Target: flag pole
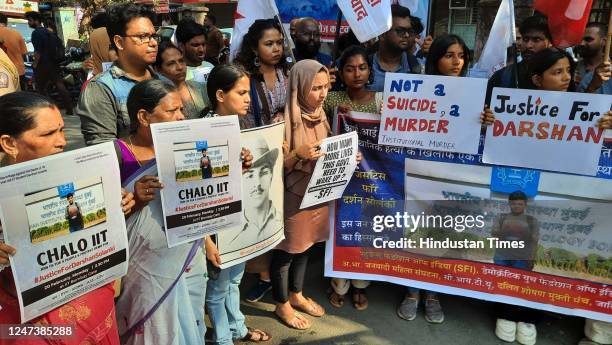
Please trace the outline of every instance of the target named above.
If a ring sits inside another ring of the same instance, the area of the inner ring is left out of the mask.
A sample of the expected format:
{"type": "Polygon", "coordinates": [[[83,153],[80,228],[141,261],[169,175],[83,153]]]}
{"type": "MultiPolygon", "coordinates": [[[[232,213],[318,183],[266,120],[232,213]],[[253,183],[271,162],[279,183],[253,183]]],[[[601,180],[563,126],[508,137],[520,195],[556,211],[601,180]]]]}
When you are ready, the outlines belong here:
{"type": "Polygon", "coordinates": [[[513,0],[509,0],[508,5],[511,19],[510,22],[511,28],[510,26],[510,31],[512,39],[512,46],[511,50],[513,55],[514,55],[513,70],[515,82],[515,88],[519,88],[518,62],[518,50],[516,42],[516,35],[515,30],[516,26],[515,21],[514,4],[513,0]]]}
{"type": "Polygon", "coordinates": [[[604,62],[610,62],[610,52],[612,40],[612,8],[609,13],[609,22],[608,26],[607,39],[604,54],[604,62]]]}
{"type": "Polygon", "coordinates": [[[336,23],[336,28],[334,42],[332,54],[333,58],[332,64],[334,64],[338,57],[339,53],[339,41],[340,31],[342,19],[342,12],[340,8],[338,8],[338,11],[336,23]]]}

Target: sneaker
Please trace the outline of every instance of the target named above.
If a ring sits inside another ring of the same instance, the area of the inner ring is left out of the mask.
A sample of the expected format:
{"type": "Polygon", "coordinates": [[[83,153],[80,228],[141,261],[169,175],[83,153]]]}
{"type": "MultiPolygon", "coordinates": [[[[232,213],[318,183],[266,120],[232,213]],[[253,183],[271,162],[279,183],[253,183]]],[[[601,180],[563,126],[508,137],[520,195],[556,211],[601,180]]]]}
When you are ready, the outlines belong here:
{"type": "Polygon", "coordinates": [[[267,282],[259,279],[257,285],[252,288],[246,295],[246,301],[251,302],[256,302],[263,298],[267,292],[271,290],[272,288],[271,282],[267,282]]]}
{"type": "Polygon", "coordinates": [[[599,343],[598,342],[592,341],[586,338],[584,338],[577,344],[580,345],[603,345],[599,343]]]}
{"type": "Polygon", "coordinates": [[[517,328],[517,323],[515,322],[503,319],[497,319],[495,334],[498,338],[506,342],[513,342],[516,340],[517,328]]]}
{"type": "Polygon", "coordinates": [[[535,345],[536,343],[537,333],[535,325],[530,323],[518,322],[517,326],[516,335],[516,339],[518,343],[525,345],[535,345]]]}
{"type": "Polygon", "coordinates": [[[435,299],[427,299],[425,302],[425,318],[427,322],[438,324],[442,323],[444,320],[444,314],[439,300],[435,299]]]}
{"type": "Polygon", "coordinates": [[[404,320],[411,321],[415,319],[417,314],[418,299],[407,297],[405,297],[401,304],[397,309],[397,315],[404,320]]]}

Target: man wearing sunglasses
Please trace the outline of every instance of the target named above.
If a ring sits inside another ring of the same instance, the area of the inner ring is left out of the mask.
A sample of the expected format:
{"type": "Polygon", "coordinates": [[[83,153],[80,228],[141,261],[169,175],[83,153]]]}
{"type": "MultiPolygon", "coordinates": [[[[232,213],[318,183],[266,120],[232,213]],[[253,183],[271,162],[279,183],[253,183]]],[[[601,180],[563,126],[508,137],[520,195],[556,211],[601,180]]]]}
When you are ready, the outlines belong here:
{"type": "Polygon", "coordinates": [[[392,19],[392,25],[389,31],[380,36],[378,51],[371,57],[372,61],[372,70],[374,74],[373,84],[369,85],[369,89],[373,91],[382,92],[384,88],[385,72],[398,73],[414,73],[419,65],[417,59],[412,55],[406,52],[414,41],[416,33],[412,26],[410,9],[399,5],[391,5],[392,19]]]}
{"type": "Polygon", "coordinates": [[[111,44],[116,49],[118,58],[111,68],[91,80],[82,92],[77,109],[77,113],[81,119],[81,126],[85,141],[87,145],[92,145],[115,139],[129,133],[130,120],[127,110],[127,98],[132,86],[141,81],[158,77],[150,66],[156,59],[159,39],[155,32],[153,24],[154,14],[148,7],[131,3],[112,4],[107,10],[109,21],[107,29],[111,44]]]}

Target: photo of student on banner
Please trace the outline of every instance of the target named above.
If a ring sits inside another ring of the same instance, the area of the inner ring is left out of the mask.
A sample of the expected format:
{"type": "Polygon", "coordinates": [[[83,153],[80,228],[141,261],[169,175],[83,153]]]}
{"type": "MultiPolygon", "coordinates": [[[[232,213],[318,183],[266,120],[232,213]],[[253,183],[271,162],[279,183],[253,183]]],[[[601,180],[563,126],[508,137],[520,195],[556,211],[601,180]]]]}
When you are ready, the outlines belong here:
{"type": "Polygon", "coordinates": [[[83,217],[80,205],[74,199],[74,195],[75,194],[71,193],[66,196],[67,204],[65,212],[65,217],[69,224],[70,233],[72,233],[83,229],[84,227],[83,217]]]}
{"type": "Polygon", "coordinates": [[[213,170],[212,165],[210,159],[207,155],[207,152],[208,148],[206,144],[206,147],[201,149],[201,152],[202,156],[200,159],[200,168],[202,172],[202,179],[212,178],[212,174],[213,170]]]}

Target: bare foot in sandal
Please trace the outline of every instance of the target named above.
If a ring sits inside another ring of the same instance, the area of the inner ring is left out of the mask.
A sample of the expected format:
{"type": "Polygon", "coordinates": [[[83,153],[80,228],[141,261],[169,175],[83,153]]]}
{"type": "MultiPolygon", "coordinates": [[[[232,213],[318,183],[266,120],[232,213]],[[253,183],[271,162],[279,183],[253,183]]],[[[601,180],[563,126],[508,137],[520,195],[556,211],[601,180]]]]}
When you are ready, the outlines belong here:
{"type": "Polygon", "coordinates": [[[344,295],[341,295],[332,290],[329,294],[328,298],[331,305],[337,308],[341,308],[343,306],[345,297],[344,295]]]}
{"type": "Polygon", "coordinates": [[[307,329],[311,327],[311,322],[303,316],[295,311],[291,305],[287,302],[283,304],[277,304],[274,314],[287,326],[294,329],[303,330],[307,329]]]}
{"type": "Polygon", "coordinates": [[[258,329],[248,328],[247,327],[248,331],[247,334],[241,340],[241,341],[246,342],[253,342],[257,343],[261,342],[265,342],[269,341],[272,337],[264,331],[258,329]]]}
{"type": "Polygon", "coordinates": [[[354,288],[354,289],[352,293],[352,299],[353,307],[356,309],[361,311],[367,309],[368,305],[368,299],[366,294],[365,289],[354,288]]]}
{"type": "Polygon", "coordinates": [[[323,307],[310,298],[304,297],[301,292],[299,293],[292,293],[289,297],[289,301],[292,307],[297,310],[305,313],[311,316],[316,317],[320,317],[324,315],[325,311],[323,307]]]}

